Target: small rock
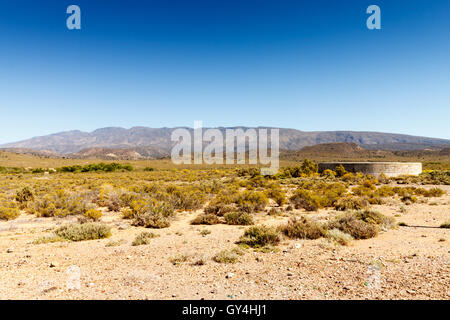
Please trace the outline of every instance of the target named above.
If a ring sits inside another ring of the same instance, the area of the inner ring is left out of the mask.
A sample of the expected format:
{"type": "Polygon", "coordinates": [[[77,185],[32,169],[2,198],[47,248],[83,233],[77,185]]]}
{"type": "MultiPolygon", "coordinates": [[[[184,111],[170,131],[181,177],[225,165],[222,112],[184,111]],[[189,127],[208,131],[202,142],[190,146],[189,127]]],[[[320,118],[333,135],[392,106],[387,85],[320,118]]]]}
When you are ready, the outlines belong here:
{"type": "Polygon", "coordinates": [[[232,278],[234,275],[234,273],[228,273],[226,276],[227,279],[232,278]]]}
{"type": "Polygon", "coordinates": [[[287,273],[288,278],[289,277],[293,276],[293,273],[287,273]]]}
{"type": "Polygon", "coordinates": [[[51,262],[49,266],[51,268],[55,268],[59,266],[60,265],[56,262],[51,262]]]}
{"type": "Polygon", "coordinates": [[[14,252],[14,248],[8,248],[6,252],[9,253],[10,253],[14,252]]]}
{"type": "Polygon", "coordinates": [[[297,244],[294,244],[294,247],[297,249],[301,248],[302,246],[303,245],[299,243],[295,243],[297,244]]]}

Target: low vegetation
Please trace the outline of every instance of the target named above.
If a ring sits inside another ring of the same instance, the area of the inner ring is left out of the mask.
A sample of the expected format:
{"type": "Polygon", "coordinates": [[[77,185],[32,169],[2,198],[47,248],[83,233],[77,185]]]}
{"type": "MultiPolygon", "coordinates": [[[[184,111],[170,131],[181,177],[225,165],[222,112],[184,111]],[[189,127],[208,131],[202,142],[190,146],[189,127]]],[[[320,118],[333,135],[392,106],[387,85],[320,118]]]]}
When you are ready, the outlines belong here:
{"type": "Polygon", "coordinates": [[[140,232],[135,238],[132,243],[132,246],[135,246],[146,245],[150,243],[151,239],[152,239],[158,236],[157,235],[151,232],[140,232]]]}
{"type": "Polygon", "coordinates": [[[353,239],[354,238],[350,235],[338,229],[332,229],[326,231],[325,236],[328,239],[340,245],[346,246],[350,244],[353,239]]]}
{"type": "Polygon", "coordinates": [[[224,215],[224,216],[226,223],[230,225],[251,225],[255,222],[253,222],[253,218],[249,213],[243,212],[229,212],[224,215]]]}
{"type": "Polygon", "coordinates": [[[221,220],[217,215],[213,214],[202,214],[198,216],[193,220],[191,222],[192,225],[212,225],[221,223],[221,220]]]}
{"type": "Polygon", "coordinates": [[[151,203],[146,205],[140,210],[136,211],[133,215],[134,219],[133,224],[136,226],[142,226],[148,228],[165,228],[170,226],[170,218],[174,215],[174,211],[171,207],[164,204],[157,204],[151,203]]]}
{"type": "Polygon", "coordinates": [[[59,168],[56,169],[57,172],[69,172],[73,173],[82,172],[114,172],[120,170],[128,171],[132,171],[133,167],[132,166],[127,164],[123,165],[119,163],[99,163],[97,164],[90,164],[82,166],[78,165],[70,166],[66,166],[59,168]]]}
{"type": "Polygon", "coordinates": [[[322,237],[325,235],[326,231],[322,225],[316,222],[310,220],[305,217],[298,219],[294,218],[289,221],[286,225],[280,227],[279,229],[283,234],[289,238],[296,239],[317,239],[322,237]]]}
{"type": "Polygon", "coordinates": [[[174,257],[170,258],[170,262],[174,265],[180,265],[190,260],[191,258],[191,256],[183,254],[181,254],[174,257]]]}
{"type": "Polygon", "coordinates": [[[14,202],[8,201],[4,201],[0,202],[0,220],[11,220],[15,219],[20,215],[20,211],[16,204],[14,202]]]}
{"type": "MultiPolygon", "coordinates": [[[[403,206],[397,216],[406,212],[407,205],[420,203],[439,204],[437,199],[447,193],[437,185],[450,183],[450,171],[448,167],[428,170],[416,177],[389,178],[382,176],[377,179],[369,175],[349,173],[341,166],[319,173],[316,162],[304,160],[297,165],[281,168],[275,176],[261,176],[259,168],[249,167],[200,168],[194,170],[174,168],[161,168],[156,165],[137,167],[124,163],[104,163],[64,165],[60,162],[52,168],[0,168],[0,220],[14,220],[22,214],[31,214],[37,217],[62,218],[75,215],[81,223],[66,225],[58,229],[50,236],[38,239],[35,243],[62,241],[78,241],[107,238],[112,234],[108,226],[98,223],[110,214],[130,221],[133,226],[149,228],[168,228],[179,213],[194,212],[191,225],[212,225],[209,229],[214,230],[216,224],[227,224],[233,226],[248,226],[238,242],[242,247],[263,248],[277,245],[282,238],[311,240],[324,238],[341,245],[348,245],[351,241],[375,237],[378,233],[395,227],[395,221],[373,210],[378,204],[395,202],[403,206]],[[287,222],[271,227],[253,224],[268,218],[279,219],[287,218],[287,222]],[[331,214],[325,219],[316,217],[315,212],[326,209],[331,214]],[[437,184],[423,188],[420,184],[437,184]]],[[[232,250],[218,253],[213,259],[218,262],[231,263],[237,260],[238,253],[232,250]]],[[[143,231],[131,244],[138,245],[148,244],[155,234],[143,231]]],[[[204,237],[212,231],[198,230],[204,237]]],[[[441,228],[449,228],[446,222],[441,228]]]]}
{"type": "Polygon", "coordinates": [[[245,231],[243,236],[239,239],[238,243],[249,246],[249,247],[258,248],[269,246],[277,245],[280,241],[280,235],[278,231],[274,228],[268,227],[263,225],[261,226],[254,226],[249,228],[245,231]]]}
{"type": "Polygon", "coordinates": [[[238,248],[232,248],[234,249],[220,251],[220,252],[216,254],[213,258],[214,261],[220,263],[234,263],[238,262],[239,258],[239,256],[243,255],[243,251],[238,248]]]}
{"type": "Polygon", "coordinates": [[[35,244],[55,242],[64,241],[72,241],[76,242],[80,241],[102,239],[107,238],[111,236],[111,229],[107,225],[99,223],[86,223],[82,224],[72,223],[73,224],[68,224],[58,228],[49,236],[43,237],[35,240],[35,244]]]}

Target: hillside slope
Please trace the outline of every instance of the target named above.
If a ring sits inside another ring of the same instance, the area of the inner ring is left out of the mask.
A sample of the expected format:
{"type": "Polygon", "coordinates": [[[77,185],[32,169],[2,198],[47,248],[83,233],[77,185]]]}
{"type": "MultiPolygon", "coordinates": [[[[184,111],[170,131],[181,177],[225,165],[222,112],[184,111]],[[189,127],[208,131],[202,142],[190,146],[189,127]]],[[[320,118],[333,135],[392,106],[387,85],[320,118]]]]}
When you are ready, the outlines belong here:
{"type": "MultiPolygon", "coordinates": [[[[4,144],[0,148],[23,148],[37,150],[46,150],[66,154],[75,153],[88,148],[112,148],[117,149],[141,147],[151,147],[168,152],[174,144],[171,140],[171,133],[176,128],[160,128],[134,127],[130,129],[111,127],[96,130],[92,132],[70,131],[52,134],[12,143],[4,144]]],[[[291,129],[280,128],[280,149],[297,150],[307,146],[312,146],[317,144],[343,142],[354,143],[367,149],[404,150],[415,150],[427,148],[441,148],[450,146],[450,140],[412,136],[408,135],[373,132],[338,131],[326,131],[308,132],[291,129]]],[[[221,132],[225,132],[226,128],[220,127],[221,132]]],[[[246,131],[247,127],[239,127],[246,131]]],[[[191,133],[193,129],[187,128],[191,133]]]]}

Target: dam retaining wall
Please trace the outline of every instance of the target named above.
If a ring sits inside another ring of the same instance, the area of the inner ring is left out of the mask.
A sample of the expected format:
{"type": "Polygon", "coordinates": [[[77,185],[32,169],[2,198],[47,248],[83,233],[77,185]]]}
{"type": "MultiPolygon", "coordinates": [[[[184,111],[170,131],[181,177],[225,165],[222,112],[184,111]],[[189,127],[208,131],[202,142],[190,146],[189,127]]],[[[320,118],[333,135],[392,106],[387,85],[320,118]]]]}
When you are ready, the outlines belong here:
{"type": "Polygon", "coordinates": [[[319,163],[319,172],[322,172],[327,169],[335,170],[337,166],[342,165],[346,171],[354,173],[360,172],[364,174],[368,174],[372,175],[377,178],[382,174],[386,175],[388,177],[393,177],[401,175],[417,175],[422,173],[422,163],[418,163],[390,162],[328,162],[326,163],[319,163]]]}

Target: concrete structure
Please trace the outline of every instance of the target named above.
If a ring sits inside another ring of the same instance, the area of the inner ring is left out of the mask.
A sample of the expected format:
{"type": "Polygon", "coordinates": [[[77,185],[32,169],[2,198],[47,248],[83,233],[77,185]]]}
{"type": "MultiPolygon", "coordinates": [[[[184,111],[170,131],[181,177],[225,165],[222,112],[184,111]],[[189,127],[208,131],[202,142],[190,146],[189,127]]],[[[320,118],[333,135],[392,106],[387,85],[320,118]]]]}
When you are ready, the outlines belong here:
{"type": "Polygon", "coordinates": [[[379,177],[382,173],[388,177],[393,177],[401,175],[419,175],[422,171],[422,163],[384,162],[329,162],[327,163],[319,163],[319,172],[322,172],[327,169],[335,170],[338,165],[343,165],[346,171],[354,173],[360,172],[364,174],[369,174],[375,177],[379,177]]]}

